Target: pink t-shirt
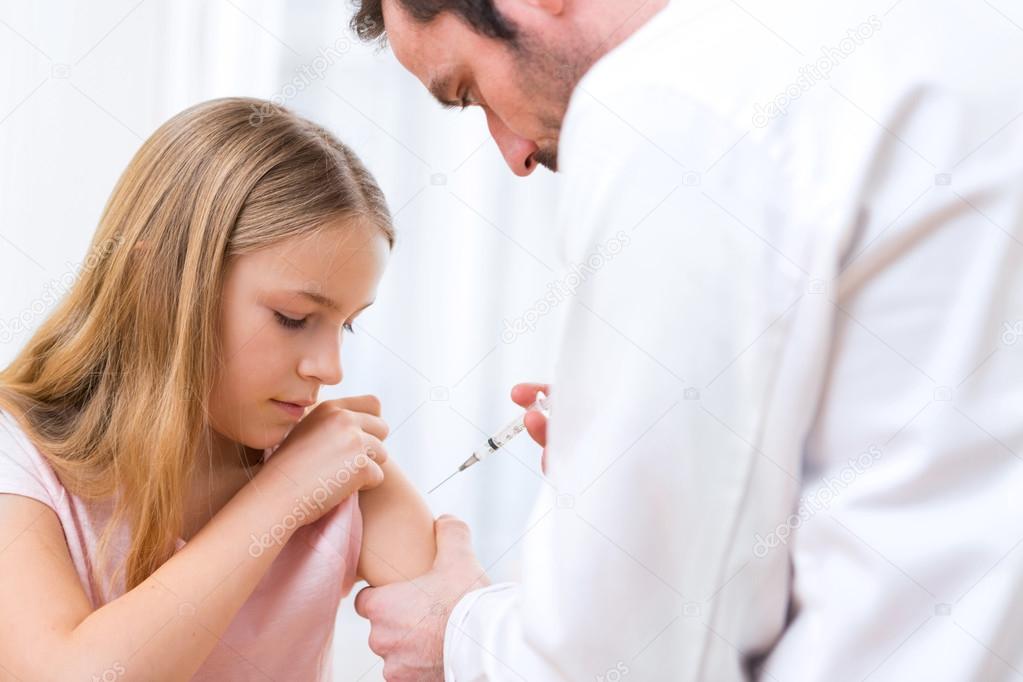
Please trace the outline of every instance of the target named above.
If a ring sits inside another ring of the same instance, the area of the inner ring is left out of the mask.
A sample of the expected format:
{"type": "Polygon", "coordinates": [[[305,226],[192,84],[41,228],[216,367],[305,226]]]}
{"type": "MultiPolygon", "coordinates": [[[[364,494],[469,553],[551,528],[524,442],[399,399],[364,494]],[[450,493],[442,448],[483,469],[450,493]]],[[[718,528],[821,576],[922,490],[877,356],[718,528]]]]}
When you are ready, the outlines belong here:
{"type": "MultiPolygon", "coordinates": [[[[281,680],[331,680],[332,642],[339,601],[352,590],[361,543],[362,520],[355,494],[313,523],[300,528],[295,532],[229,626],[219,642],[192,679],[204,681],[281,680]]],[[[66,490],[44,458],[11,416],[0,410],[0,493],[13,493],[36,499],[52,508],[61,522],[70,553],[83,588],[95,609],[123,594],[123,585],[104,598],[99,580],[93,571],[98,541],[110,512],[109,506],[86,502],[66,490]]],[[[122,528],[112,547],[112,551],[127,551],[127,528],[122,528]]],[[[186,544],[178,538],[178,550],[186,544]]],[[[264,460],[274,451],[266,450],[264,460]]]]}

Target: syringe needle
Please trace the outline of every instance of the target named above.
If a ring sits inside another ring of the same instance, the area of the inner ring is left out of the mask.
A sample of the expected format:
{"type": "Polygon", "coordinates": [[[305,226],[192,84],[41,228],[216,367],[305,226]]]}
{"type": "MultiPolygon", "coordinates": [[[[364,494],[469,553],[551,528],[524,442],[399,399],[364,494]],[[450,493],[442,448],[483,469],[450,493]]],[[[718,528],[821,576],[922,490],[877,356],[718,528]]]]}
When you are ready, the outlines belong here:
{"type": "MultiPolygon", "coordinates": [[[[479,462],[508,443],[515,437],[526,429],[523,416],[513,420],[503,429],[489,438],[484,446],[477,450],[453,473],[438,484],[427,493],[429,495],[459,473],[479,462]]],[[[535,402],[526,410],[540,409],[546,417],[549,406],[547,397],[541,390],[537,394],[535,402]]]]}
{"type": "Polygon", "coordinates": [[[431,494],[445,483],[462,471],[459,469],[447,477],[428,492],[427,494],[431,494]]]}

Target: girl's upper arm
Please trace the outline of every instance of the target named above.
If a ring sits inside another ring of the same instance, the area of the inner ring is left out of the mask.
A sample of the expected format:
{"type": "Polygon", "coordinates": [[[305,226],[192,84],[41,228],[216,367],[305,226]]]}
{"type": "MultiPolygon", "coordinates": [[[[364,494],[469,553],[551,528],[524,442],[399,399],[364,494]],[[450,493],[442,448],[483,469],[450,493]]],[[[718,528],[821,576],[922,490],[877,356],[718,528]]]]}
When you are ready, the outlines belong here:
{"type": "Polygon", "coordinates": [[[60,666],[60,654],[76,626],[92,612],[91,604],[82,587],[70,556],[61,524],[56,514],[49,506],[35,499],[15,494],[0,494],[0,623],[0,667],[16,679],[49,679],[60,666]]]}
{"type": "Polygon", "coordinates": [[[383,463],[384,481],[378,487],[359,493],[359,504],[363,519],[362,544],[356,576],[374,586],[410,580],[427,572],[432,568],[436,553],[433,516],[424,499],[391,458],[383,463]]]}

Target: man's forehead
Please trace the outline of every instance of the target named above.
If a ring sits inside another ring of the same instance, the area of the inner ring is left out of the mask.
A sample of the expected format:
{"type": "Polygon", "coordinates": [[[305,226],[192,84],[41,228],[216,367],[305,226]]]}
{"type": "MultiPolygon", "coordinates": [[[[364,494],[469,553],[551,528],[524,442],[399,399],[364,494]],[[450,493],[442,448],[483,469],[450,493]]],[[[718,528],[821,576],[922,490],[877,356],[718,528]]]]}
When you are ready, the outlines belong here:
{"type": "Polygon", "coordinates": [[[388,43],[397,60],[423,83],[436,96],[449,93],[454,73],[454,62],[453,47],[445,34],[451,18],[443,13],[426,24],[416,21],[401,5],[397,0],[382,0],[388,43]]]}
{"type": "Polygon", "coordinates": [[[387,37],[387,41],[392,51],[400,62],[407,68],[425,61],[431,49],[432,36],[428,30],[430,24],[423,24],[415,20],[397,0],[383,0],[381,5],[387,37]]]}
{"type": "Polygon", "coordinates": [[[435,49],[429,44],[436,41],[422,40],[410,50],[395,47],[392,41],[392,47],[399,62],[410,72],[417,77],[438,102],[446,106],[456,105],[453,92],[458,71],[456,65],[452,60],[452,55],[442,48],[435,49]]]}

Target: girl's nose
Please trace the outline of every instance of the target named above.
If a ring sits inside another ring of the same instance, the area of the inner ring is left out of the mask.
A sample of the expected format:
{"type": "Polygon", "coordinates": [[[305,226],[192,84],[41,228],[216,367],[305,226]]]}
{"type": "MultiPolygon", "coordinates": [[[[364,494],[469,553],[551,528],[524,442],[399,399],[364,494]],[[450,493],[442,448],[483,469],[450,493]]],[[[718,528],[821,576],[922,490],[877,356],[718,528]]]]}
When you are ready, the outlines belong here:
{"type": "Polygon", "coordinates": [[[343,375],[341,357],[340,338],[331,343],[323,344],[311,354],[306,356],[301,362],[298,372],[304,377],[316,381],[322,385],[337,385],[342,381],[343,375]]]}
{"type": "Polygon", "coordinates": [[[518,136],[508,128],[500,118],[487,108],[486,112],[488,127],[506,162],[513,172],[520,177],[525,177],[531,174],[535,169],[537,164],[533,156],[539,148],[535,142],[518,136]]]}

